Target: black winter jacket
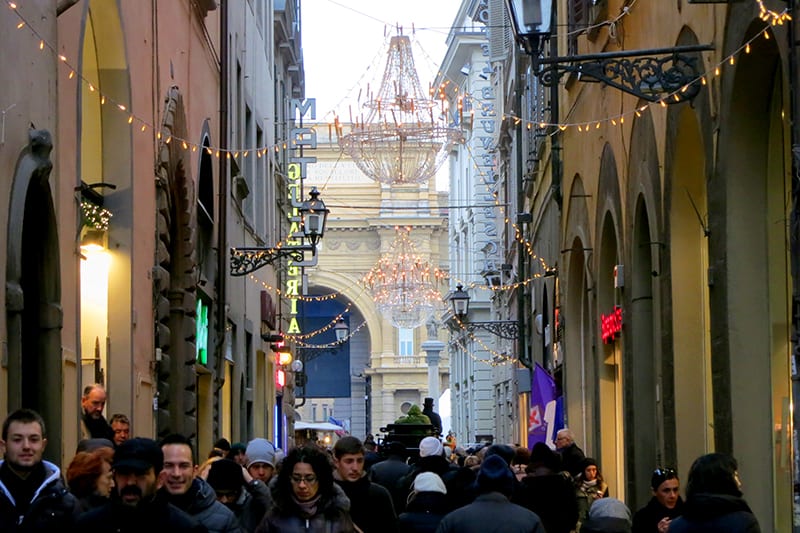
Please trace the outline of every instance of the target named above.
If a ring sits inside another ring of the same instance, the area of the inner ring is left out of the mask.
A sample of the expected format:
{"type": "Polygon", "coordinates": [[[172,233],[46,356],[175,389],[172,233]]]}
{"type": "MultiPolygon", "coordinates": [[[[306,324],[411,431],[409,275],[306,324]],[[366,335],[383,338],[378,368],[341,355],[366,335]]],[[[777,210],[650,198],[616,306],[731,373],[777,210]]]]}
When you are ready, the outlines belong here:
{"type": "Polygon", "coordinates": [[[365,475],[358,480],[353,482],[336,479],[335,481],[342,489],[350,501],[350,515],[354,523],[365,533],[375,533],[382,532],[397,533],[397,516],[390,493],[386,488],[371,482],[365,475]]]}
{"type": "MultiPolygon", "coordinates": [[[[42,461],[46,474],[45,480],[36,491],[26,512],[22,517],[17,511],[17,505],[8,488],[0,480],[0,530],[4,533],[29,532],[59,532],[71,529],[81,512],[80,505],[77,498],[67,491],[61,478],[60,469],[55,465],[47,461],[42,461]]],[[[4,461],[0,461],[1,468],[4,461]]]]}
{"type": "Polygon", "coordinates": [[[75,531],[98,533],[154,533],[158,531],[166,531],[170,533],[207,533],[207,529],[191,516],[167,502],[166,497],[162,494],[157,494],[151,502],[143,503],[136,507],[130,507],[117,500],[113,500],[106,505],[84,514],[78,519],[75,531]]]}
{"type": "Polygon", "coordinates": [[[447,499],[445,494],[425,491],[415,494],[412,500],[408,502],[406,511],[399,516],[399,529],[400,533],[434,533],[442,519],[449,512],[447,499]]]}
{"type": "Polygon", "coordinates": [[[684,505],[683,499],[679,496],[675,508],[668,509],[659,503],[657,499],[653,496],[646,506],[635,513],[633,521],[632,533],[658,533],[658,523],[664,518],[669,518],[673,520],[682,514],[684,505]]]}
{"type": "Polygon", "coordinates": [[[760,527],[754,515],[745,501],[740,497],[717,494],[697,494],[686,500],[682,515],[670,523],[669,533],[760,533],[760,527]]]}

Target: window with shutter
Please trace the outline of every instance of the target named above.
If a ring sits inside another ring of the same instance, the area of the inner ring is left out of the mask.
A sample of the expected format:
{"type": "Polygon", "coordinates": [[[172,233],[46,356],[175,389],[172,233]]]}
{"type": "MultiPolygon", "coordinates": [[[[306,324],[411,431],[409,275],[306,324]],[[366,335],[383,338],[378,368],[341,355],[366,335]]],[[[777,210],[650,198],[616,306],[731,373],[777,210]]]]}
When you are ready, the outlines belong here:
{"type": "Polygon", "coordinates": [[[511,38],[511,24],[504,0],[489,0],[489,41],[490,61],[502,61],[507,55],[510,50],[511,38]]]}
{"type": "Polygon", "coordinates": [[[578,37],[581,33],[581,30],[587,27],[588,22],[589,0],[568,0],[568,55],[574,55],[578,53],[578,37]]]}

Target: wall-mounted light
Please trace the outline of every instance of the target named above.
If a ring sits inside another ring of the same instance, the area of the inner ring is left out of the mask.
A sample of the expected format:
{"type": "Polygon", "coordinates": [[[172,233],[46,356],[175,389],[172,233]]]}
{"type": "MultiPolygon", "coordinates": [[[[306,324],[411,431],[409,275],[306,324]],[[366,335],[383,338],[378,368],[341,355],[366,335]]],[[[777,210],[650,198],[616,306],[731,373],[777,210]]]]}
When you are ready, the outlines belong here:
{"type": "Polygon", "coordinates": [[[87,253],[102,251],[107,249],[107,232],[99,229],[87,229],[82,232],[80,248],[82,252],[87,253]]]}

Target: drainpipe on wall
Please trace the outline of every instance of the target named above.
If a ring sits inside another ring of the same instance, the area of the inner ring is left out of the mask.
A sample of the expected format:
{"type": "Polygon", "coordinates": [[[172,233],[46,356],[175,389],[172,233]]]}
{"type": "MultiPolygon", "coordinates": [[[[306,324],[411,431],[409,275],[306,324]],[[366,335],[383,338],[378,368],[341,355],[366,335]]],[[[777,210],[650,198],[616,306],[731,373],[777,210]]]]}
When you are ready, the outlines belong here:
{"type": "MultiPolygon", "coordinates": [[[[227,321],[227,292],[229,249],[227,235],[227,228],[229,168],[227,157],[221,157],[219,161],[219,206],[217,246],[218,250],[216,318],[217,326],[217,338],[214,365],[216,376],[215,398],[218,390],[222,388],[224,377],[225,345],[225,336],[227,321]]],[[[219,137],[218,143],[223,154],[227,149],[229,94],[229,29],[227,0],[220,0],[220,92],[219,137]]]]}
{"type": "MultiPolygon", "coordinates": [[[[791,314],[792,384],[792,400],[795,405],[800,398],[800,350],[800,85],[797,80],[800,69],[797,47],[798,39],[798,26],[795,22],[797,0],[788,0],[788,10],[792,17],[787,23],[788,49],[788,71],[791,117],[792,168],[791,172],[792,180],[791,184],[792,206],[790,216],[790,228],[791,284],[792,288],[791,301],[791,314]]],[[[800,413],[796,407],[793,411],[793,429],[794,433],[791,437],[794,444],[794,467],[793,471],[794,491],[794,507],[796,516],[800,505],[800,495],[797,488],[800,481],[800,448],[797,444],[797,432],[800,425],[800,413]]],[[[796,524],[793,529],[796,532],[800,530],[796,524]]]]}

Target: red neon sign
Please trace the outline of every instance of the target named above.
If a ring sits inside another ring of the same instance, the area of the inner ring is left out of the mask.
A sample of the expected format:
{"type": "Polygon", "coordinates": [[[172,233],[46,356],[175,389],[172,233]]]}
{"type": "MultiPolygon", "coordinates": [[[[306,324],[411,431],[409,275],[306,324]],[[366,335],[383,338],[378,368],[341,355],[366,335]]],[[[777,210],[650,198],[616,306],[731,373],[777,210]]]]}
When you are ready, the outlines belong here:
{"type": "Polygon", "coordinates": [[[622,308],[619,306],[614,306],[614,309],[612,313],[607,315],[601,313],[601,336],[604,344],[609,344],[618,337],[622,329],[622,308]]]}

